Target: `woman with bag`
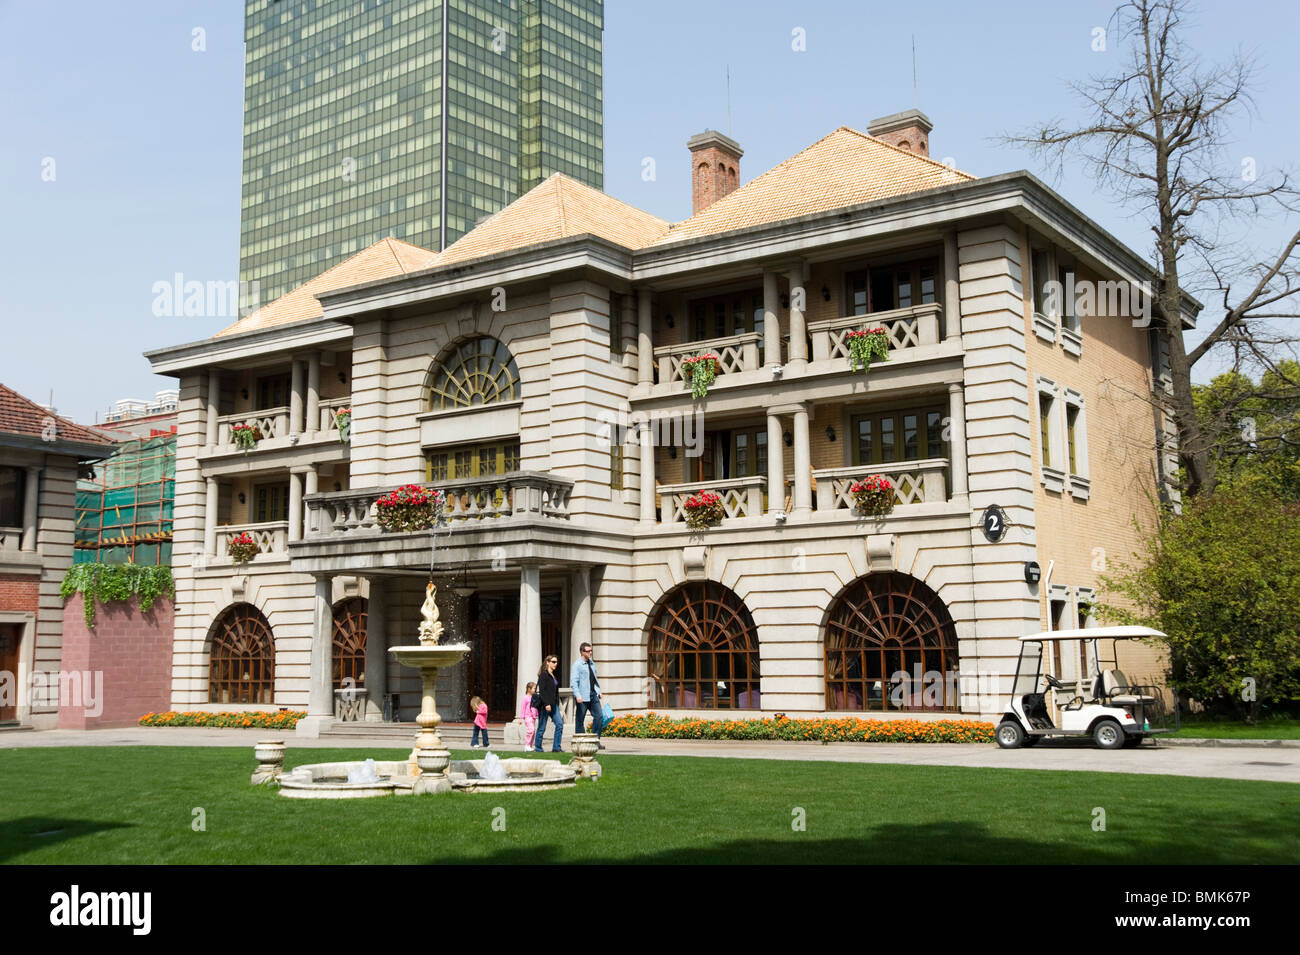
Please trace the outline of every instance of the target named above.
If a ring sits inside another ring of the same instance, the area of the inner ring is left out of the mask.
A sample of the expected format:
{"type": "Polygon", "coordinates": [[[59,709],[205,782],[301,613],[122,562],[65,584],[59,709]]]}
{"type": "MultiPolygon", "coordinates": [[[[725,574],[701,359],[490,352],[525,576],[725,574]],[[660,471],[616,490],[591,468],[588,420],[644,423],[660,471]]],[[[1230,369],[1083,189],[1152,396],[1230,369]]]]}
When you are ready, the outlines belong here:
{"type": "Polygon", "coordinates": [[[540,703],[538,710],[538,721],[534,745],[534,752],[543,752],[542,743],[548,718],[554,722],[554,736],[552,752],[562,752],[561,737],[563,726],[563,720],[560,707],[558,682],[554,676],[554,672],[558,663],[558,657],[553,655],[547,657],[539,671],[537,693],[540,703]]]}

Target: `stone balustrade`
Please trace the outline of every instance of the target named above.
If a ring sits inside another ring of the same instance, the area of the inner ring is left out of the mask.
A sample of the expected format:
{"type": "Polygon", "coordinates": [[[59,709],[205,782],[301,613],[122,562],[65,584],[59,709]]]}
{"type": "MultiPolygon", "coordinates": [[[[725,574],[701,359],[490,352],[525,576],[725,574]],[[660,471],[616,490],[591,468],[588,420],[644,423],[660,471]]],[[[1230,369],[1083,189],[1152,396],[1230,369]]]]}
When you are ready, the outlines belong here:
{"type": "Polygon", "coordinates": [[[661,485],[657,489],[660,496],[660,522],[666,524],[685,524],[685,500],[700,491],[707,490],[718,494],[721,499],[725,515],[724,520],[759,516],[763,515],[764,495],[767,484],[767,477],[755,476],[685,484],[661,485]]]}
{"type": "Polygon", "coordinates": [[[351,397],[347,397],[322,400],[319,407],[318,435],[338,440],[338,425],[336,414],[340,409],[351,407],[351,397]]]}
{"type": "Polygon", "coordinates": [[[743,371],[753,371],[760,368],[759,345],[762,337],[760,333],[752,332],[727,337],[656,347],[653,352],[659,369],[659,384],[674,383],[685,387],[686,381],[682,372],[682,363],[684,359],[711,353],[718,358],[717,378],[743,371]]]}
{"type": "Polygon", "coordinates": [[[221,416],[218,420],[219,430],[219,445],[223,450],[237,448],[232,431],[235,425],[249,425],[257,427],[261,440],[287,437],[289,433],[290,415],[290,408],[286,406],[221,416]]]}
{"type": "MultiPolygon", "coordinates": [[[[453,522],[530,515],[552,518],[568,518],[573,482],[541,472],[518,471],[504,475],[448,480],[421,485],[429,490],[441,490],[445,496],[447,517],[453,522]]],[[[307,507],[307,538],[314,538],[381,533],[375,517],[375,502],[390,491],[392,487],[370,487],[307,496],[303,499],[307,507]]]]}
{"type": "Polygon", "coordinates": [[[841,510],[854,510],[856,506],[854,498],[849,489],[853,483],[874,474],[886,476],[895,487],[895,506],[923,503],[943,502],[947,500],[946,471],[950,463],[945,459],[925,459],[916,461],[814,470],[813,477],[816,483],[816,508],[819,513],[841,510]]]}
{"type": "Polygon", "coordinates": [[[884,327],[888,333],[888,345],[890,352],[939,343],[941,304],[935,303],[887,311],[829,319],[807,323],[812,340],[814,361],[851,358],[846,335],[849,331],[875,327],[884,327]]]}

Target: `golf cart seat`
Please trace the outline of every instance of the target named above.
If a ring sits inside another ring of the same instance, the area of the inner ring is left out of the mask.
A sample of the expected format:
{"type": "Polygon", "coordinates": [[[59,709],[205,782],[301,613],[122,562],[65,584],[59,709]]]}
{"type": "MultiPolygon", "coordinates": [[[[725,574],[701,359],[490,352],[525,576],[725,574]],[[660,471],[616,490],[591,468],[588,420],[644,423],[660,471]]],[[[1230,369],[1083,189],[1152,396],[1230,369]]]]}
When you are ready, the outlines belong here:
{"type": "Polygon", "coordinates": [[[1155,697],[1132,693],[1126,677],[1121,670],[1115,669],[1102,670],[1103,696],[1113,704],[1122,705],[1150,704],[1157,702],[1155,697]]]}

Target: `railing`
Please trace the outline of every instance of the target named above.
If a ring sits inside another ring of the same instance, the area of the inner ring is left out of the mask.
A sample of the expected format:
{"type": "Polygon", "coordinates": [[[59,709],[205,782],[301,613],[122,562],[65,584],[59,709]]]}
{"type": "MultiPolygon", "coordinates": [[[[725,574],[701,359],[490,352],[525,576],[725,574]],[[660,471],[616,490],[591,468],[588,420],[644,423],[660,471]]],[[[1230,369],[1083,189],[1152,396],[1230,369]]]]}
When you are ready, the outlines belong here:
{"type": "Polygon", "coordinates": [[[218,418],[219,433],[218,441],[221,446],[236,447],[232,429],[236,425],[250,425],[257,428],[261,439],[270,439],[280,437],[286,437],[289,433],[289,420],[290,410],[287,406],[222,416],[218,418]]]}
{"type": "Polygon", "coordinates": [[[711,353],[718,358],[717,376],[720,378],[727,374],[756,370],[760,367],[759,346],[762,336],[757,331],[727,337],[663,346],[654,349],[654,355],[659,371],[659,384],[675,383],[684,385],[686,381],[682,373],[683,359],[711,353]]]}
{"type": "Polygon", "coordinates": [[[855,510],[856,503],[849,489],[852,484],[873,474],[879,474],[889,478],[895,488],[895,505],[902,505],[947,501],[947,493],[945,473],[950,463],[945,459],[926,459],[908,462],[814,470],[812,476],[816,483],[816,507],[819,513],[842,509],[855,510]]]}
{"type": "Polygon", "coordinates": [[[346,397],[322,400],[319,407],[319,436],[338,438],[338,423],[335,415],[338,410],[351,407],[351,397],[346,397]]]}
{"type": "Polygon", "coordinates": [[[289,526],[287,521],[234,525],[226,525],[217,527],[216,553],[221,557],[228,556],[228,546],[231,539],[242,533],[248,533],[257,545],[259,554],[284,554],[287,550],[288,532],[289,526]]]}
{"type": "MultiPolygon", "coordinates": [[[[573,482],[541,472],[517,471],[506,475],[449,480],[422,485],[427,488],[441,490],[445,496],[447,517],[454,521],[476,520],[534,514],[544,517],[568,518],[573,482]]],[[[306,496],[304,500],[307,507],[307,538],[315,538],[380,532],[375,517],[375,501],[393,489],[388,487],[371,487],[306,496]]]]}
{"type": "Polygon", "coordinates": [[[720,495],[724,512],[724,519],[758,517],[763,513],[764,495],[767,479],[761,476],[756,476],[687,484],[661,485],[657,489],[660,496],[661,506],[661,523],[685,523],[685,500],[702,490],[708,490],[720,495]]]}
{"type": "Polygon", "coordinates": [[[814,361],[842,358],[848,360],[851,353],[846,336],[849,331],[879,326],[885,328],[888,334],[888,348],[892,351],[937,344],[939,340],[939,321],[942,307],[937,303],[901,309],[808,322],[808,329],[812,339],[814,361]]]}

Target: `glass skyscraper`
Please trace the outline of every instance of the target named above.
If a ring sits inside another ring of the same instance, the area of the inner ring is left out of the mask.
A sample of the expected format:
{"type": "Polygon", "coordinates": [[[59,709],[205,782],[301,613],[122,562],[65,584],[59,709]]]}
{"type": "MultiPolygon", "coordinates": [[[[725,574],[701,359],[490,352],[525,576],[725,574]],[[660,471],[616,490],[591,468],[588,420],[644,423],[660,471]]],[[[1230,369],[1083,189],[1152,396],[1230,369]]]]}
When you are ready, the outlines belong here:
{"type": "Polygon", "coordinates": [[[439,250],[552,173],[562,172],[595,188],[603,188],[602,54],[603,0],[245,0],[245,95],[240,257],[240,281],[259,282],[260,301],[265,304],[381,238],[392,236],[425,248],[439,250]]]}

